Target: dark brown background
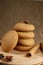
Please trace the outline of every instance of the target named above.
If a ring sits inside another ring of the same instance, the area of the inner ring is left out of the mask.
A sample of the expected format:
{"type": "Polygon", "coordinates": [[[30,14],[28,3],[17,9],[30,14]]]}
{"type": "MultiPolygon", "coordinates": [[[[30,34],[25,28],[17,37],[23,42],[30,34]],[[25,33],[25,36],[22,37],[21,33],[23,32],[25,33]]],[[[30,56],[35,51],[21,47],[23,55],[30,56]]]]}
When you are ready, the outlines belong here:
{"type": "MultiPolygon", "coordinates": [[[[36,1],[22,0],[0,0],[0,38],[1,40],[3,36],[8,30],[12,30],[11,29],[14,25],[16,23],[21,21],[22,20],[29,20],[31,24],[32,22],[36,27],[36,31],[40,30],[39,29],[38,25],[37,27],[39,21],[39,23],[41,28],[43,29],[43,2],[41,1],[36,1]]],[[[37,42],[39,40],[39,36],[38,35],[40,34],[36,34],[36,33],[35,31],[36,37],[37,41],[36,39],[37,42]]],[[[37,31],[37,33],[38,33],[38,32],[37,31]]]]}

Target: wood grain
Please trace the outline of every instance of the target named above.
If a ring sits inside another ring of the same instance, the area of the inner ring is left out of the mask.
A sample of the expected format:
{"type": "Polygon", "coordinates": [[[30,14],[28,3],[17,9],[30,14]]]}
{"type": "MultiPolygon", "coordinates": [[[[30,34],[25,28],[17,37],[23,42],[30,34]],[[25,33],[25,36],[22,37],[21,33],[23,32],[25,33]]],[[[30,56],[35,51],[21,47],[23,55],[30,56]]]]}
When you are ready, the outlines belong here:
{"type": "Polygon", "coordinates": [[[36,1],[22,0],[3,0],[5,1],[1,0],[0,1],[0,39],[2,39],[3,35],[14,26],[12,25],[15,25],[15,23],[20,22],[22,20],[29,20],[29,22],[34,24],[36,28],[35,32],[36,34],[35,40],[36,38],[37,40],[36,39],[36,43],[37,41],[40,42],[39,40],[40,40],[39,34],[37,32],[39,29],[37,25],[37,22],[41,23],[40,24],[40,26],[43,30],[43,1],[39,2],[41,1],[36,1]]]}
{"type": "Polygon", "coordinates": [[[2,48],[0,47],[0,53],[4,54],[4,56],[7,56],[8,55],[8,56],[10,55],[13,56],[13,58],[11,62],[5,62],[0,60],[0,62],[5,64],[13,64],[13,65],[15,64],[15,65],[19,65],[19,64],[22,65],[23,64],[24,65],[25,64],[25,65],[35,65],[35,64],[41,64],[43,62],[43,57],[39,49],[38,52],[36,54],[34,54],[34,56],[31,57],[27,57],[25,56],[26,54],[25,52],[23,53],[24,52],[16,51],[16,50],[11,51],[10,53],[7,53],[2,50],[2,48]],[[22,53],[22,54],[21,54],[22,53]],[[25,55],[24,55],[25,54],[25,55]]]}

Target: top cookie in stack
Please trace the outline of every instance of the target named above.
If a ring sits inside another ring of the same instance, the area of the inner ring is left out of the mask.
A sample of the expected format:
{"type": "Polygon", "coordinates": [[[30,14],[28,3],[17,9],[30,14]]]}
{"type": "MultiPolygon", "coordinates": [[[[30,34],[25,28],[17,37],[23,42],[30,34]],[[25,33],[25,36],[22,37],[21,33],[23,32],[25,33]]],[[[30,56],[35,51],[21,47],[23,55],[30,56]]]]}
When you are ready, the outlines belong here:
{"type": "Polygon", "coordinates": [[[35,42],[33,38],[35,37],[35,35],[33,31],[35,30],[35,26],[33,24],[29,24],[26,22],[22,23],[24,22],[20,23],[17,23],[14,27],[14,28],[17,32],[19,37],[18,44],[16,47],[16,49],[21,50],[27,50],[31,48],[34,44],[35,42]],[[25,48],[24,49],[24,47],[25,47],[25,48]]]}
{"type": "Polygon", "coordinates": [[[15,30],[25,32],[31,31],[35,30],[35,29],[34,25],[30,24],[22,23],[17,23],[14,27],[15,30]]]}

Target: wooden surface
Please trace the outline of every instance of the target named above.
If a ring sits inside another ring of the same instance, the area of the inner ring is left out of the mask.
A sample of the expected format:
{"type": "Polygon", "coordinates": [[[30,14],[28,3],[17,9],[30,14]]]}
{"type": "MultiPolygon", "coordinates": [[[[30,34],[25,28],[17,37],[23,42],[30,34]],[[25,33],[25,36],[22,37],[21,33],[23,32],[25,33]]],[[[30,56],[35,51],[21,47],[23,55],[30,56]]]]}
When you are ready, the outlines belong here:
{"type": "MultiPolygon", "coordinates": [[[[8,30],[12,30],[11,29],[15,24],[16,23],[21,21],[22,20],[29,20],[29,22],[34,24],[36,26],[36,30],[34,31],[40,31],[39,30],[39,28],[40,26],[43,32],[43,2],[41,1],[36,1],[22,0],[0,0],[0,38],[1,40],[3,36],[8,30]],[[38,28],[38,24],[40,24],[39,26],[38,28]],[[40,23],[37,23],[38,22],[40,23]]],[[[39,43],[40,39],[39,34],[38,34],[35,32],[36,34],[35,40],[36,38],[37,40],[35,41],[38,41],[39,43]]]]}
{"type": "Polygon", "coordinates": [[[9,53],[5,53],[2,49],[0,45],[0,53],[4,54],[5,56],[9,55],[13,56],[12,62],[4,62],[0,60],[1,63],[6,64],[10,64],[15,65],[13,64],[18,65],[23,65],[21,64],[25,65],[23,64],[28,65],[33,65],[37,64],[37,65],[42,63],[43,62],[43,58],[42,54],[38,48],[38,51],[31,57],[26,57],[26,53],[28,52],[22,52],[15,50],[10,51],[9,53]]]}

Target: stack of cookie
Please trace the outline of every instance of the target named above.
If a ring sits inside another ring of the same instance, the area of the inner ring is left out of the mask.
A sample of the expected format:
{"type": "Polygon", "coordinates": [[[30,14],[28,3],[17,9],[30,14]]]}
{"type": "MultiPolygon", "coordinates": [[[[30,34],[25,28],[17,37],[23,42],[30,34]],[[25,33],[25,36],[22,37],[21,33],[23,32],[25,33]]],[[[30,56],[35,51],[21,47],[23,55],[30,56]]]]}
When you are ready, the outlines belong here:
{"type": "Polygon", "coordinates": [[[15,30],[17,31],[19,39],[18,42],[17,46],[14,48],[18,50],[25,51],[31,49],[34,45],[35,41],[34,40],[35,35],[33,31],[35,30],[35,26],[31,24],[23,23],[17,23],[14,27],[15,30]]]}

